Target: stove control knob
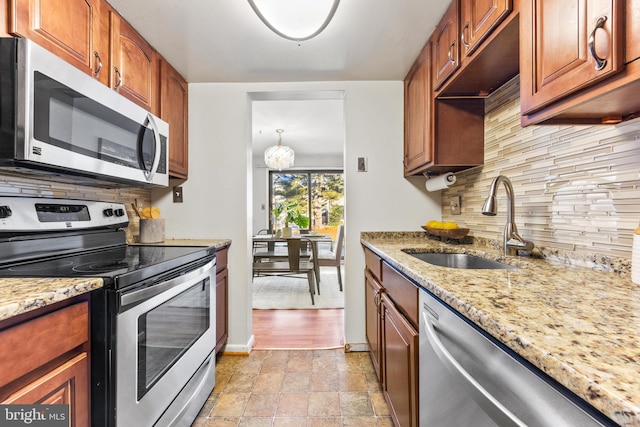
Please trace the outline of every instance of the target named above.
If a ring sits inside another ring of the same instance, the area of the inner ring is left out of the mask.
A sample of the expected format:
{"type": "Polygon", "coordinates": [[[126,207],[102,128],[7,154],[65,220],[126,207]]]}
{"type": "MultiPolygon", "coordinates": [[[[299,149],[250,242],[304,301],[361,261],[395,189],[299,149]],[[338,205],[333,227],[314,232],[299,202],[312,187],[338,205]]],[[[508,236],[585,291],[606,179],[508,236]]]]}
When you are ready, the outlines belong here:
{"type": "Polygon", "coordinates": [[[114,211],[116,217],[121,217],[125,215],[125,213],[124,209],[119,208],[114,211]]]}
{"type": "Polygon", "coordinates": [[[12,214],[12,212],[9,206],[0,206],[0,218],[6,218],[11,216],[12,214]]]}
{"type": "Polygon", "coordinates": [[[114,212],[112,208],[107,208],[106,210],[105,208],[103,212],[106,217],[110,217],[114,215],[114,212]]]}

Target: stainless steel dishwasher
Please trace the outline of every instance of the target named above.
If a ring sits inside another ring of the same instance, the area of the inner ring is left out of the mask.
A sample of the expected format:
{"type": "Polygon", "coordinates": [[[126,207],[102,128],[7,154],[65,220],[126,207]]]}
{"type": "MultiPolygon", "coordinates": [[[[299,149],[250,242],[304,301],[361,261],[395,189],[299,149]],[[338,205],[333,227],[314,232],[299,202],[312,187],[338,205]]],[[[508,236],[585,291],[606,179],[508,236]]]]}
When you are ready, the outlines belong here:
{"type": "Polygon", "coordinates": [[[432,295],[421,289],[419,390],[420,396],[420,427],[541,426],[557,427],[564,426],[606,426],[615,424],[592,408],[577,406],[578,398],[545,380],[521,363],[432,295]]]}

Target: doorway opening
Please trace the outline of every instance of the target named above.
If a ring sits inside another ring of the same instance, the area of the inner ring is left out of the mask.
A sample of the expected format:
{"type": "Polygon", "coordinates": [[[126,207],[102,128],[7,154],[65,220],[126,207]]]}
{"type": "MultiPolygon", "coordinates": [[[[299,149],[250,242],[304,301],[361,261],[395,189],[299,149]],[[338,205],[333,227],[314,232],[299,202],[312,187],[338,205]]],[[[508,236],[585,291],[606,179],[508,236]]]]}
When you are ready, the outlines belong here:
{"type": "MultiPolygon", "coordinates": [[[[346,185],[343,172],[345,140],[344,91],[323,91],[317,92],[250,93],[252,108],[252,208],[253,217],[250,226],[253,234],[274,233],[284,227],[286,216],[281,213],[287,208],[308,219],[308,223],[291,224],[297,237],[298,233],[330,236],[332,242],[322,249],[331,249],[336,242],[339,225],[344,224],[345,197],[346,185]],[[283,129],[282,143],[295,151],[294,167],[281,170],[270,170],[265,166],[264,151],[277,142],[276,129],[283,129]]],[[[251,284],[254,315],[253,332],[257,346],[271,348],[326,348],[344,345],[344,292],[339,289],[336,268],[320,267],[320,294],[313,295],[315,304],[311,304],[308,283],[304,276],[262,279],[254,280],[251,284]],[[329,329],[320,328],[310,328],[307,321],[285,321],[292,316],[309,321],[313,318],[330,316],[333,327],[329,329]],[[276,326],[268,326],[270,321],[275,321],[274,325],[285,323],[287,332],[282,335],[289,340],[272,342],[273,334],[278,334],[276,326]],[[293,299],[298,302],[292,306],[280,305],[295,292],[293,299]],[[264,294],[278,306],[264,305],[260,302],[264,294]],[[316,333],[323,336],[313,338],[316,333]]]]}

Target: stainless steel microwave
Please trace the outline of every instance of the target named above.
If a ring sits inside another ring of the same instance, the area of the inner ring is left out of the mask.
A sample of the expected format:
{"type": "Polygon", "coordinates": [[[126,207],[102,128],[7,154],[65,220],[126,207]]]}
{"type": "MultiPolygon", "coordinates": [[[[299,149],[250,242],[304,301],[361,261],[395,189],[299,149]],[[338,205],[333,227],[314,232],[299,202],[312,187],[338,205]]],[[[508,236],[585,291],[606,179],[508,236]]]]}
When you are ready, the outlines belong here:
{"type": "Polygon", "coordinates": [[[144,109],[31,41],[20,38],[0,38],[0,168],[30,174],[34,173],[43,178],[66,181],[84,178],[99,185],[168,186],[169,125],[144,109]]]}

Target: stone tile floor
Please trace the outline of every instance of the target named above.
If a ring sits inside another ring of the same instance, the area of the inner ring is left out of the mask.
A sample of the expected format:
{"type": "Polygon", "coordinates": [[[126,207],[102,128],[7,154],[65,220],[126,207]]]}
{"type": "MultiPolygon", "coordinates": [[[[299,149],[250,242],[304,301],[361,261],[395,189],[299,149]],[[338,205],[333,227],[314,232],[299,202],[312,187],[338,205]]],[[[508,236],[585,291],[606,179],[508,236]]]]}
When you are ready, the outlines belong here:
{"type": "Polygon", "coordinates": [[[216,367],[216,386],[194,423],[192,427],[236,426],[311,427],[366,427],[393,427],[390,413],[367,352],[345,353],[343,349],[326,350],[253,350],[249,356],[221,355],[216,367]]]}

